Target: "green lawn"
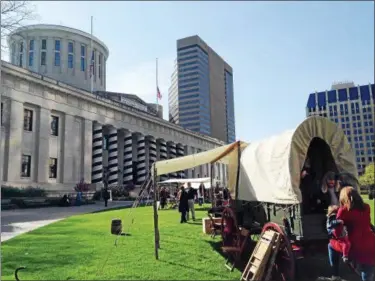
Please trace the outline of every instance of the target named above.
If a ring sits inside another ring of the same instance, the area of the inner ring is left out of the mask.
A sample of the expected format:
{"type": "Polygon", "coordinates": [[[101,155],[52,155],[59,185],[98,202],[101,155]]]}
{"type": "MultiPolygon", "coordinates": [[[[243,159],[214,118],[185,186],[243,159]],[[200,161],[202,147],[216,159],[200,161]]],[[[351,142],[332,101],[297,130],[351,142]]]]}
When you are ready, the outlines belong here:
{"type": "MultiPolygon", "coordinates": [[[[1,244],[2,258],[2,280],[14,280],[14,269],[20,266],[26,266],[27,270],[19,272],[20,280],[177,280],[239,280],[241,273],[237,270],[231,273],[224,267],[225,258],[213,248],[219,242],[220,238],[213,239],[202,233],[201,218],[206,216],[206,211],[197,211],[198,220],[194,223],[179,224],[179,213],[175,210],[159,211],[159,217],[161,241],[160,260],[156,261],[154,257],[153,215],[151,207],[140,207],[132,211],[133,215],[128,216],[130,209],[126,209],[92,214],[75,216],[67,219],[19,236],[1,244]],[[121,236],[117,248],[113,245],[116,237],[110,234],[110,226],[112,218],[121,218],[126,229],[134,217],[134,223],[130,229],[130,236],[121,236]]],[[[327,267],[326,255],[322,255],[319,261],[303,261],[308,263],[314,262],[315,269],[311,276],[304,275],[306,280],[313,280],[317,272],[326,273],[327,267]]],[[[366,200],[372,207],[374,202],[366,200]]]]}
{"type": "Polygon", "coordinates": [[[130,230],[130,236],[121,236],[117,247],[113,246],[116,236],[110,235],[110,226],[112,218],[121,218],[125,227],[129,225],[132,216],[126,216],[130,209],[126,209],[72,217],[63,221],[55,223],[9,240],[1,245],[2,257],[2,280],[14,280],[14,272],[15,268],[22,265],[28,268],[19,272],[20,280],[147,280],[240,280],[240,271],[229,272],[224,266],[225,259],[218,252],[213,250],[212,245],[213,240],[202,232],[201,218],[207,215],[206,211],[197,211],[197,223],[179,224],[179,213],[175,210],[167,210],[159,212],[161,243],[160,260],[156,261],[154,255],[153,218],[152,207],[141,207],[133,210],[134,222],[130,230]]]}

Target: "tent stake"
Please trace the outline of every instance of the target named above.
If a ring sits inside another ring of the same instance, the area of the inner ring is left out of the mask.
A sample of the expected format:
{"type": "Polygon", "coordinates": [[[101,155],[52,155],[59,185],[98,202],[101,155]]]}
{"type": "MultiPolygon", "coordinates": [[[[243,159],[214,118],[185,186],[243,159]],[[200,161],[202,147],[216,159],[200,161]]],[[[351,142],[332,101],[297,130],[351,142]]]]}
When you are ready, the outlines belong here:
{"type": "Polygon", "coordinates": [[[155,164],[153,164],[153,178],[154,200],[153,204],[154,218],[154,226],[155,250],[155,257],[158,261],[159,257],[158,251],[159,249],[159,239],[160,241],[159,232],[158,223],[157,196],[157,190],[156,171],[155,164]]]}

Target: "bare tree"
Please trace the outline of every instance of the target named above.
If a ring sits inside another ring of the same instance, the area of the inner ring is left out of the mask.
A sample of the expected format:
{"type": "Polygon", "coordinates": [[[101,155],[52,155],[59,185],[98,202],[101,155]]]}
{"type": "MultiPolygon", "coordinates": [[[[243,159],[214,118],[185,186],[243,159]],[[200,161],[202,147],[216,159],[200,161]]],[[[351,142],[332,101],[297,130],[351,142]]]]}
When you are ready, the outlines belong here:
{"type": "Polygon", "coordinates": [[[1,3],[1,49],[4,50],[7,48],[6,39],[7,35],[16,29],[20,27],[27,21],[35,19],[34,7],[30,3],[30,1],[7,1],[2,0],[1,3]]]}

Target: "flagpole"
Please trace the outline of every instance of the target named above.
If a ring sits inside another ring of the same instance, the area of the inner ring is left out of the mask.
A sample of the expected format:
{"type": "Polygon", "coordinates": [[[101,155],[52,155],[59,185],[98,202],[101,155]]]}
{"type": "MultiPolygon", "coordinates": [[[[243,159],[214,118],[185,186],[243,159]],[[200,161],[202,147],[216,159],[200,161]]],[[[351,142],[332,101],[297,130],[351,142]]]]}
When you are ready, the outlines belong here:
{"type": "Polygon", "coordinates": [[[91,34],[90,47],[91,51],[89,55],[90,57],[90,72],[91,94],[93,94],[93,80],[94,70],[93,59],[95,59],[91,56],[93,56],[93,16],[91,16],[91,34]]]}
{"type": "Polygon", "coordinates": [[[156,87],[157,93],[156,97],[157,109],[158,111],[158,99],[159,101],[158,92],[158,58],[156,58],[156,87]]]}

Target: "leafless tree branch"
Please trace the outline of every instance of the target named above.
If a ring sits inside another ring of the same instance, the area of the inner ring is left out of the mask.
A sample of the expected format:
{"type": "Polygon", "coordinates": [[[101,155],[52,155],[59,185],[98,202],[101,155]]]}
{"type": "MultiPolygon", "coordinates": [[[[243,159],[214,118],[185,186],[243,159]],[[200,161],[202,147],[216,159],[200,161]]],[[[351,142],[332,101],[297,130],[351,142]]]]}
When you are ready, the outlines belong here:
{"type": "Polygon", "coordinates": [[[20,27],[27,21],[35,19],[34,7],[30,3],[30,1],[12,1],[2,0],[1,3],[1,49],[4,50],[7,48],[6,39],[7,35],[16,29],[20,27]]]}

